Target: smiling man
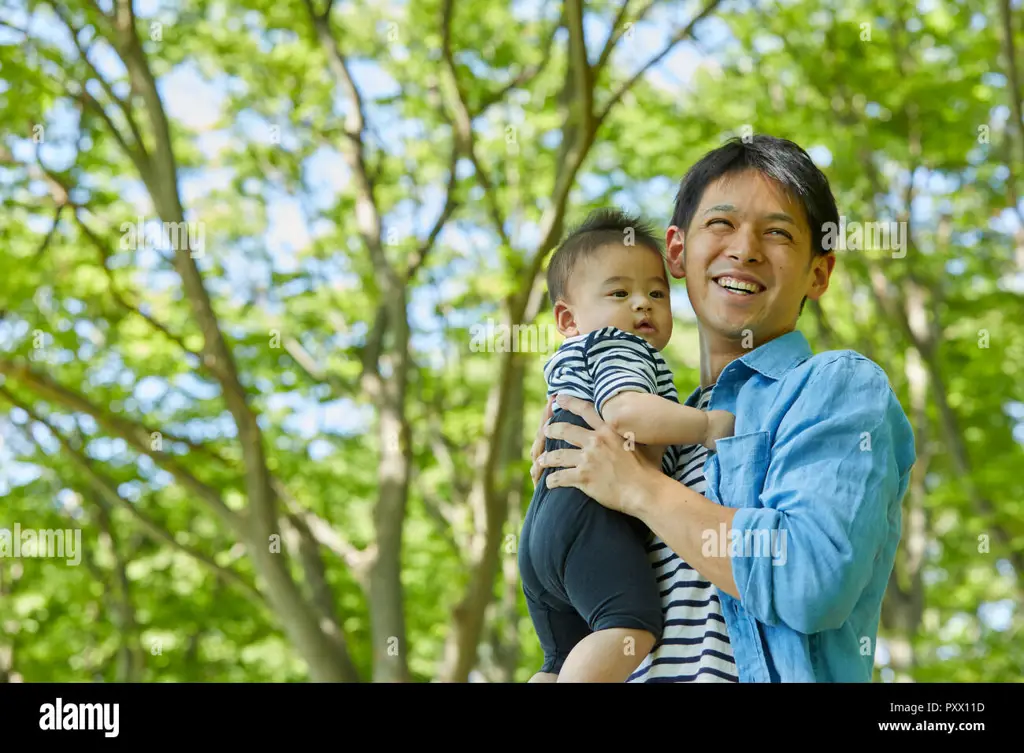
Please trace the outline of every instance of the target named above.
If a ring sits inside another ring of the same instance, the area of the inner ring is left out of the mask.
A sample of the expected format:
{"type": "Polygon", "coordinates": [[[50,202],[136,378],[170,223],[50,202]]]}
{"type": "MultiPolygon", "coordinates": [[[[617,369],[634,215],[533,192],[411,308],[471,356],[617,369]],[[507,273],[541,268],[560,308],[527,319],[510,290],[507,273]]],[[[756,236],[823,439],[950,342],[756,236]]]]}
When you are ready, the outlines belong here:
{"type": "Polygon", "coordinates": [[[669,272],[686,283],[687,296],[697,317],[701,352],[701,384],[685,402],[704,410],[726,410],[736,415],[735,436],[718,441],[714,453],[696,445],[684,450],[670,478],[601,421],[591,404],[572,397],[558,397],[558,407],[580,416],[591,429],[562,422],[544,425],[534,446],[534,481],[552,487],[576,487],[604,506],[637,517],[654,533],[647,552],[659,582],[665,626],[663,636],[629,682],[865,682],[871,679],[880,609],[900,538],[902,501],[916,457],[912,429],[881,367],[849,349],[813,354],[796,325],[805,302],[825,294],[836,260],[824,241],[827,223],[838,223],[836,204],[827,181],[803,149],[786,140],[759,135],[746,142],[736,139],[704,156],[683,179],[666,239],[669,272]],[[545,437],[565,441],[578,449],[559,449],[541,454],[545,437]]]}

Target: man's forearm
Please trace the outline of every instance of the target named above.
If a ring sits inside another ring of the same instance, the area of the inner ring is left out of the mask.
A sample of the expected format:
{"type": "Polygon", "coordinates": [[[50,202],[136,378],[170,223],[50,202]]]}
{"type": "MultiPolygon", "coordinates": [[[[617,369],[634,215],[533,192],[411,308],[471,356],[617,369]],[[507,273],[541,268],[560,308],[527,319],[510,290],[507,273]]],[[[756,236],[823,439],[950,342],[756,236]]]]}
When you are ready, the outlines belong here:
{"type": "Polygon", "coordinates": [[[733,576],[728,541],[720,542],[723,523],[727,537],[736,511],[714,503],[675,480],[652,469],[649,483],[644,484],[641,492],[635,496],[633,509],[628,512],[641,520],[682,559],[721,590],[738,599],[739,595],[733,576]],[[703,554],[709,536],[714,543],[710,556],[703,554]]]}

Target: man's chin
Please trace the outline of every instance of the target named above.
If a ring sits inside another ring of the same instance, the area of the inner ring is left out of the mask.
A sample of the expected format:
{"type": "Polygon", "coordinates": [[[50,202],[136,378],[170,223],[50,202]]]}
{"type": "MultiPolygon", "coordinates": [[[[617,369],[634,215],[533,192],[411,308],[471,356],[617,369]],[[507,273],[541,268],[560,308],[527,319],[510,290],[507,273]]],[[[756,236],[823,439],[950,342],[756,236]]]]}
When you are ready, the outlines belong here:
{"type": "Polygon", "coordinates": [[[726,340],[735,341],[739,343],[744,343],[744,347],[752,347],[748,344],[753,340],[758,338],[761,327],[759,322],[754,317],[732,317],[717,317],[706,321],[717,335],[726,340]]]}

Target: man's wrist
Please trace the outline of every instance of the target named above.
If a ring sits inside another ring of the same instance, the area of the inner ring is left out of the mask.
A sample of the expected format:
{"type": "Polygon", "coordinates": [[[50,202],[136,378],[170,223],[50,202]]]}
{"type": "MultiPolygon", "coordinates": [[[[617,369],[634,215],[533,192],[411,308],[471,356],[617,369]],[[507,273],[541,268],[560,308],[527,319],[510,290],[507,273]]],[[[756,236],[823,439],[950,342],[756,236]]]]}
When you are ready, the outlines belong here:
{"type": "Polygon", "coordinates": [[[645,467],[641,481],[629,495],[624,512],[645,522],[653,515],[657,508],[660,500],[664,497],[664,482],[672,480],[659,469],[645,467]]]}

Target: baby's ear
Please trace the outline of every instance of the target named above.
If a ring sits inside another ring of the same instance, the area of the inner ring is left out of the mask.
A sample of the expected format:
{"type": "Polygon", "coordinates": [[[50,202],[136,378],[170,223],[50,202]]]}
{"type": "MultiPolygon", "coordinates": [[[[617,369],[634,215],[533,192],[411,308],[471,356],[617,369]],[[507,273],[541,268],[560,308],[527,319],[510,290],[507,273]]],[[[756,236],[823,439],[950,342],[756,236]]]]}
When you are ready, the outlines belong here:
{"type": "Polygon", "coordinates": [[[573,313],[567,304],[560,300],[555,304],[554,311],[555,324],[560,334],[566,337],[571,337],[579,334],[578,326],[573,313]]]}

